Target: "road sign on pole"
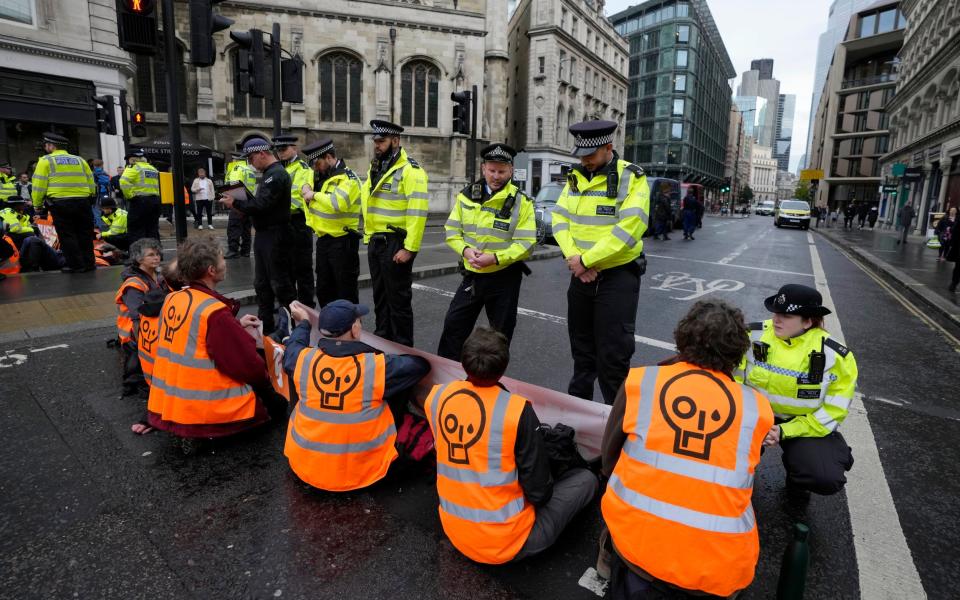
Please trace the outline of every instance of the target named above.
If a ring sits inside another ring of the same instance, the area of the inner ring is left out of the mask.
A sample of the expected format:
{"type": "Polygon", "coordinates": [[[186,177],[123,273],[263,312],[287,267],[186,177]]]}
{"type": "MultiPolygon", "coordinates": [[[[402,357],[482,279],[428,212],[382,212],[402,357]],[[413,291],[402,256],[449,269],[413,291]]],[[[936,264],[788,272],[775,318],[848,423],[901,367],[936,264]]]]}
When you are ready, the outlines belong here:
{"type": "Polygon", "coordinates": [[[806,169],[801,171],[800,180],[820,180],[824,178],[824,174],[822,170],[816,169],[806,169]]]}

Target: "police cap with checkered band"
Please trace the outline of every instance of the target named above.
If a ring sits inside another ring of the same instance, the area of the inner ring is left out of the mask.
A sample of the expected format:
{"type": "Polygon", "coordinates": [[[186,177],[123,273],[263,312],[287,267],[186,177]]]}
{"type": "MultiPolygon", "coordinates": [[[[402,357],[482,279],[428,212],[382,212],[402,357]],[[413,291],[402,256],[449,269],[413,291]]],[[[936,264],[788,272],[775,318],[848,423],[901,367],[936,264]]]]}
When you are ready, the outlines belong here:
{"type": "Polygon", "coordinates": [[[333,140],[329,138],[324,138],[311,143],[303,147],[302,150],[306,157],[308,163],[312,163],[318,158],[329,153],[337,154],[333,140]]]}
{"type": "Polygon", "coordinates": [[[399,136],[404,131],[403,127],[395,124],[388,121],[375,119],[370,121],[370,125],[372,129],[372,135],[375,140],[393,136],[399,136]]]}
{"type": "Polygon", "coordinates": [[[572,151],[573,156],[580,157],[590,155],[598,149],[613,142],[613,135],[617,127],[616,122],[604,120],[589,120],[570,126],[569,131],[574,137],[575,145],[572,151]]]}
{"type": "Polygon", "coordinates": [[[513,160],[517,153],[515,149],[503,143],[493,143],[483,148],[480,152],[483,161],[489,161],[500,162],[509,164],[513,164],[513,160]]]}
{"type": "Polygon", "coordinates": [[[776,294],[765,299],[764,304],[767,310],[773,313],[796,315],[807,317],[820,317],[831,314],[831,310],[822,305],[822,296],[816,289],[800,284],[788,284],[781,287],[776,294]]]}

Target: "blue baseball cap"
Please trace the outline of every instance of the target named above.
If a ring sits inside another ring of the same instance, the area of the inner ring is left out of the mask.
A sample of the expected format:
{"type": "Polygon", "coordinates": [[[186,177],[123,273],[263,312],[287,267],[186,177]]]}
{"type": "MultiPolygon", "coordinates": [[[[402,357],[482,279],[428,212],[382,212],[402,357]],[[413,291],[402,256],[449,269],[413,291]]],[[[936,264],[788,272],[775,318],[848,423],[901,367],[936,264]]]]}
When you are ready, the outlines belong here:
{"type": "Polygon", "coordinates": [[[369,313],[369,308],[365,305],[352,303],[347,300],[342,299],[331,302],[323,307],[319,315],[318,324],[321,334],[327,337],[338,337],[349,331],[356,319],[369,313]]]}

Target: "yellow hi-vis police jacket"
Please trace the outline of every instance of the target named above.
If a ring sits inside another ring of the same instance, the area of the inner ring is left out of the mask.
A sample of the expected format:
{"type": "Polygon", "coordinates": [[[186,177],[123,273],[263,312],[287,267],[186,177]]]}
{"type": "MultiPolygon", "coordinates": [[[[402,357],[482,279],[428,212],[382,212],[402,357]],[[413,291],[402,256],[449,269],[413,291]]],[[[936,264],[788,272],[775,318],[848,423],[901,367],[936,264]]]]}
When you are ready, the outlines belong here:
{"type": "Polygon", "coordinates": [[[462,257],[465,249],[470,248],[495,254],[496,263],[479,270],[471,266],[466,259],[462,258],[464,268],[472,272],[483,273],[496,272],[528,257],[536,243],[536,224],[533,203],[511,180],[500,191],[488,196],[485,183],[481,181],[466,187],[458,195],[445,226],[447,245],[462,257]],[[510,202],[512,205],[507,212],[504,205],[510,202]]]}
{"type": "Polygon", "coordinates": [[[245,161],[233,161],[227,165],[225,179],[225,183],[229,184],[238,182],[243,183],[250,195],[256,195],[257,177],[257,171],[245,161]]]}
{"type": "Polygon", "coordinates": [[[735,374],[735,379],[761,391],[768,397],[775,415],[789,420],[781,424],[782,438],[811,437],[823,437],[834,431],[847,415],[854,393],[858,376],[857,363],[851,351],[830,337],[828,332],[820,328],[812,328],[799,336],[784,340],[777,337],[771,320],[749,324],[751,341],[768,344],[765,360],[755,355],[753,348],[748,351],[735,374]],[[821,382],[810,381],[810,353],[816,351],[825,354],[825,367],[821,382]]]}
{"type": "Polygon", "coordinates": [[[159,173],[157,169],[144,160],[126,167],[119,180],[121,191],[125,199],[129,199],[140,196],[159,196],[160,192],[159,173]]]}
{"type": "Polygon", "coordinates": [[[81,157],[70,154],[63,150],[57,150],[40,158],[36,166],[32,179],[32,201],[35,209],[41,210],[45,199],[71,198],[85,200],[96,194],[96,186],[92,171],[87,163],[81,157]]]}
{"type": "Polygon", "coordinates": [[[2,229],[5,228],[11,233],[16,234],[32,234],[34,232],[30,216],[26,214],[18,212],[12,208],[3,208],[0,212],[0,234],[2,234],[2,229]]]}
{"type": "Polygon", "coordinates": [[[308,185],[312,190],[314,174],[313,169],[297,156],[285,164],[285,168],[291,179],[291,213],[304,212],[304,200],[302,194],[302,185],[308,185]]]}
{"type": "MultiPolygon", "coordinates": [[[[349,229],[358,231],[361,211],[361,181],[354,171],[347,167],[341,159],[323,182],[311,201],[307,202],[306,220],[308,225],[319,236],[328,235],[334,237],[340,237],[347,234],[349,229]]],[[[312,180],[309,188],[314,189],[312,180]]]]}
{"type": "Polygon", "coordinates": [[[600,271],[629,263],[639,257],[643,250],[642,236],[648,227],[649,217],[649,189],[645,174],[640,167],[617,158],[615,153],[612,163],[589,178],[581,166],[575,166],[567,176],[567,182],[552,213],[552,233],[565,257],[580,255],[584,267],[600,271]]]}
{"type": "Polygon", "coordinates": [[[128,231],[128,214],[126,210],[117,208],[112,215],[102,214],[101,218],[104,224],[108,227],[108,231],[102,232],[102,236],[106,237],[126,234],[128,231]]]}
{"type": "Polygon", "coordinates": [[[428,178],[426,173],[415,160],[409,158],[401,147],[398,157],[386,172],[382,174],[377,182],[371,181],[371,169],[368,169],[367,179],[362,188],[362,212],[364,220],[364,242],[368,244],[372,234],[383,233],[392,233],[388,226],[406,229],[406,235],[403,245],[409,252],[417,252],[420,247],[429,209],[428,178]]]}
{"type": "Polygon", "coordinates": [[[17,178],[1,173],[0,174],[0,201],[4,200],[7,198],[18,195],[17,184],[17,178]]]}

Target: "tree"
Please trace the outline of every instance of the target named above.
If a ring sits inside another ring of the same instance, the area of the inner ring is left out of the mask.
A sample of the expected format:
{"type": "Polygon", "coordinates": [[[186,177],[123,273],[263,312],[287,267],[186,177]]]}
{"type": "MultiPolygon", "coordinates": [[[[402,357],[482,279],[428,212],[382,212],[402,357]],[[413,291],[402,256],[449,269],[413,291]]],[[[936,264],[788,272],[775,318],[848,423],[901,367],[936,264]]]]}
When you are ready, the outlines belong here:
{"type": "Polygon", "coordinates": [[[810,189],[808,181],[800,181],[797,186],[794,193],[794,197],[799,200],[810,201],[810,189]]]}
{"type": "Polygon", "coordinates": [[[749,203],[753,199],[754,195],[752,190],[748,184],[741,189],[739,196],[740,201],[749,203]]]}

